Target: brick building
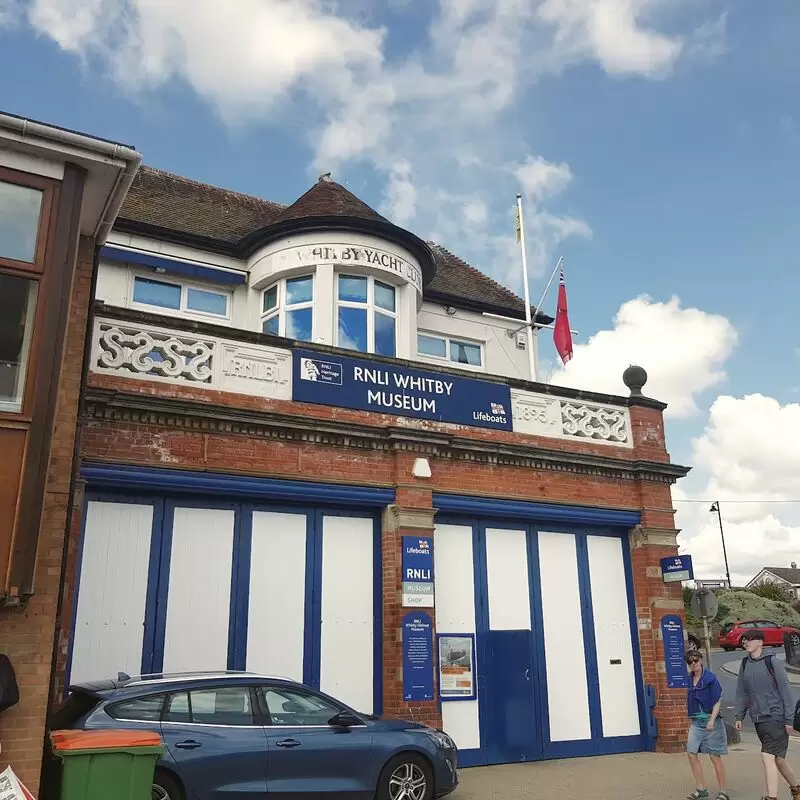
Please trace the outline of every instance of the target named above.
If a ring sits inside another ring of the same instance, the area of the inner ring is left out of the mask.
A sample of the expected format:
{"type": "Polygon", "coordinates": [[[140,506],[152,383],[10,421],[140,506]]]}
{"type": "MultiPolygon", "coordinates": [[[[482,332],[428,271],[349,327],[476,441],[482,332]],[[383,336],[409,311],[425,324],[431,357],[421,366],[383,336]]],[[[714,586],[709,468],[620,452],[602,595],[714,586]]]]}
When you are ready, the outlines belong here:
{"type": "MultiPolygon", "coordinates": [[[[677,554],[670,485],[688,470],[671,463],[664,439],[663,404],[643,396],[638,372],[629,372],[630,396],[610,396],[528,382],[523,302],[447,250],[397,227],[333,181],[323,178],[288,208],[142,167],[101,250],[94,294],[73,521],[67,528],[61,608],[42,611],[58,639],[36,644],[58,700],[65,684],[123,672],[244,669],[299,679],[364,711],[437,723],[456,739],[464,765],[679,747],[685,730],[683,691],[667,689],[660,619],[682,611],[680,587],[662,582],[659,559],[677,554]],[[651,737],[645,686],[655,689],[658,738],[651,737]]],[[[20,726],[17,756],[29,769],[41,736],[41,718],[20,726]]],[[[83,360],[77,330],[63,368],[79,374],[83,360]]],[[[54,579],[62,565],[63,515],[50,551],[54,579]]],[[[0,737],[13,739],[18,728],[0,718],[0,737]]]]}

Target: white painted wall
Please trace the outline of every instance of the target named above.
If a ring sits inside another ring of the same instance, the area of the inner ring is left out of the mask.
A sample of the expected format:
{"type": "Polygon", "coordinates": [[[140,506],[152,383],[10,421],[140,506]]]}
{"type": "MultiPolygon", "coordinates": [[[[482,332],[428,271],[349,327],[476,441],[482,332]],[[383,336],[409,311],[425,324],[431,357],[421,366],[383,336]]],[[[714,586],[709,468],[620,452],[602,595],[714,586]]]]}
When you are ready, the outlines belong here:
{"type": "Polygon", "coordinates": [[[302,682],[304,653],[307,517],[301,514],[253,511],[246,665],[248,670],[279,677],[285,677],[302,682]]]}
{"type": "Polygon", "coordinates": [[[416,289],[395,273],[366,265],[345,265],[320,262],[288,265],[281,260],[281,253],[289,248],[324,243],[336,245],[344,243],[377,248],[394,253],[418,269],[420,265],[406,249],[371,236],[338,232],[326,234],[301,234],[275,242],[257,253],[248,262],[143,237],[113,232],[108,243],[207,266],[249,272],[249,286],[226,287],[173,275],[159,275],[148,269],[101,259],[96,294],[97,299],[114,306],[132,307],[133,275],[186,283],[215,291],[231,291],[231,315],[228,321],[164,309],[150,309],[164,315],[204,320],[245,330],[260,330],[262,289],[279,278],[300,274],[315,274],[315,309],[313,338],[320,343],[333,345],[335,340],[335,271],[372,275],[397,287],[397,357],[432,364],[446,364],[470,371],[520,378],[529,378],[527,351],[517,348],[517,341],[525,341],[524,331],[510,339],[507,333],[520,327],[521,323],[496,319],[475,312],[458,309],[454,315],[448,315],[443,306],[421,300],[416,289]],[[480,368],[440,361],[417,353],[417,330],[456,338],[482,345],[484,363],[480,368]]]}
{"type": "Polygon", "coordinates": [[[538,540],[543,622],[550,732],[550,740],[554,742],[591,739],[591,734],[587,680],[577,562],[576,536],[565,533],[538,532],[538,540]]]}
{"type": "MultiPolygon", "coordinates": [[[[436,524],[434,538],[434,564],[436,603],[436,628],[438,633],[476,633],[475,598],[475,579],[473,545],[473,532],[470,526],[436,524]]],[[[479,709],[478,700],[466,701],[442,701],[443,728],[455,741],[460,750],[480,748],[479,709]]]]}
{"type": "Polygon", "coordinates": [[[374,523],[372,519],[324,515],[323,520],[322,543],[322,559],[320,688],[358,711],[372,713],[374,704],[374,523]]]}
{"type": "MultiPolygon", "coordinates": [[[[523,322],[508,322],[490,317],[471,311],[456,309],[454,314],[448,315],[442,305],[425,301],[417,318],[417,330],[421,333],[426,332],[443,335],[483,345],[484,353],[484,365],[480,369],[461,364],[449,364],[457,368],[497,375],[529,379],[528,357],[526,350],[517,348],[517,336],[509,337],[508,332],[518,329],[523,322]]],[[[438,364],[448,363],[441,360],[418,354],[412,358],[425,363],[438,364]]],[[[521,333],[522,340],[526,341],[524,329],[521,333]]]]}
{"type": "Polygon", "coordinates": [[[641,733],[638,706],[626,580],[621,539],[598,536],[588,536],[587,542],[592,598],[603,732],[604,737],[637,735],[641,733]],[[622,663],[614,666],[610,661],[619,659],[622,663]]]}
{"type": "Polygon", "coordinates": [[[116,676],[119,671],[137,676],[141,671],[142,650],[153,514],[153,507],[149,505],[90,501],[88,504],[80,569],[78,600],[69,680],[73,683],[116,676]]]}
{"type": "Polygon", "coordinates": [[[177,507],[174,511],[163,665],[164,672],[210,670],[225,670],[227,665],[234,522],[234,510],[177,507]]]}
{"type": "Polygon", "coordinates": [[[486,534],[487,578],[488,586],[489,626],[491,630],[531,630],[530,597],[527,544],[527,535],[525,530],[512,530],[487,528],[486,534]]]}

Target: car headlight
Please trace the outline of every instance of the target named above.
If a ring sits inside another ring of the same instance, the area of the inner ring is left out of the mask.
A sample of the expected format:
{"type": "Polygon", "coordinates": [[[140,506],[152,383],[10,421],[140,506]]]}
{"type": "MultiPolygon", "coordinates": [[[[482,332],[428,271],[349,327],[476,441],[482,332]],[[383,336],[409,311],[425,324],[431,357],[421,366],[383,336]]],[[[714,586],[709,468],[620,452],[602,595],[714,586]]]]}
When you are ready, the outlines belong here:
{"type": "Polygon", "coordinates": [[[434,729],[425,729],[426,735],[439,747],[443,749],[455,749],[455,744],[451,738],[447,734],[442,731],[434,729]]]}

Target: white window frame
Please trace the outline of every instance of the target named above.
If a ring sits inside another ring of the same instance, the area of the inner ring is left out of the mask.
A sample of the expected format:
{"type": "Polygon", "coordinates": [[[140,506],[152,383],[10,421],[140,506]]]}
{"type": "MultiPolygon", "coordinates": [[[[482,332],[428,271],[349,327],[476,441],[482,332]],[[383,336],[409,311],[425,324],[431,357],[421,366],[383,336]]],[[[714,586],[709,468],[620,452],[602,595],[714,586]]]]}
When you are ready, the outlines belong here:
{"type": "Polygon", "coordinates": [[[418,330],[416,343],[417,357],[421,359],[431,360],[438,363],[445,363],[452,364],[459,368],[477,371],[485,371],[485,343],[463,337],[454,336],[425,330],[418,330]],[[452,360],[451,355],[451,343],[470,345],[479,348],[480,354],[480,365],[468,364],[452,360]],[[446,356],[442,357],[420,352],[418,337],[423,336],[443,341],[445,345],[446,356]]]}
{"type": "MultiPolygon", "coordinates": [[[[399,318],[398,309],[400,305],[400,293],[401,287],[386,280],[372,276],[341,270],[336,270],[334,284],[334,338],[335,346],[342,347],[339,342],[339,308],[350,308],[366,310],[367,314],[367,354],[375,354],[375,314],[381,314],[394,320],[395,332],[395,352],[388,357],[397,358],[399,339],[399,318]],[[367,298],[366,302],[340,300],[338,284],[341,277],[367,279],[367,298]],[[394,290],[395,308],[393,312],[376,305],[375,300],[375,281],[385,286],[390,287],[394,290]]],[[[351,352],[363,352],[353,350],[351,352]]]]}
{"type": "Polygon", "coordinates": [[[269,320],[277,316],[279,320],[279,332],[275,334],[266,334],[288,338],[286,332],[287,312],[292,311],[297,311],[309,308],[312,310],[312,323],[311,338],[307,341],[314,341],[316,333],[317,316],[314,310],[314,302],[317,289],[316,273],[313,272],[289,276],[267,286],[261,292],[260,301],[260,332],[264,332],[264,324],[269,320]],[[288,294],[287,284],[289,280],[311,278],[312,282],[312,293],[310,301],[287,305],[288,294]],[[267,293],[273,288],[277,288],[277,304],[271,309],[264,311],[264,299],[267,293]]]}
{"type": "Polygon", "coordinates": [[[138,271],[132,271],[129,288],[129,307],[141,309],[169,315],[196,318],[194,319],[230,324],[232,311],[233,293],[216,285],[212,286],[176,278],[167,273],[149,273],[138,271]],[[180,308],[176,309],[158,305],[153,305],[134,300],[135,287],[137,278],[180,287],[181,291],[180,308]],[[188,308],[188,294],[189,288],[226,297],[226,315],[221,315],[188,308]]]}

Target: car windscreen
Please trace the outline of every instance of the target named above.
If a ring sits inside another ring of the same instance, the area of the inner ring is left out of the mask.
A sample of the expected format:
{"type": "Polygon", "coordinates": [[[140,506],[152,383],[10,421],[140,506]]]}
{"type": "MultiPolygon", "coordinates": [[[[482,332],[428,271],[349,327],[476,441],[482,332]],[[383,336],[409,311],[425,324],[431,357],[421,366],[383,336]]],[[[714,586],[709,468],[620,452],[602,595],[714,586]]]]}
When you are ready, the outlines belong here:
{"type": "Polygon", "coordinates": [[[734,623],[726,623],[721,630],[722,635],[729,633],[734,627],[734,623]]]}
{"type": "Polygon", "coordinates": [[[54,710],[48,718],[47,725],[49,730],[69,729],[81,718],[90,712],[101,702],[102,698],[94,694],[78,690],[71,693],[63,703],[54,710]]]}

